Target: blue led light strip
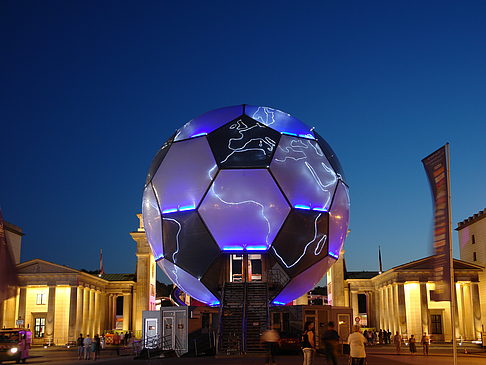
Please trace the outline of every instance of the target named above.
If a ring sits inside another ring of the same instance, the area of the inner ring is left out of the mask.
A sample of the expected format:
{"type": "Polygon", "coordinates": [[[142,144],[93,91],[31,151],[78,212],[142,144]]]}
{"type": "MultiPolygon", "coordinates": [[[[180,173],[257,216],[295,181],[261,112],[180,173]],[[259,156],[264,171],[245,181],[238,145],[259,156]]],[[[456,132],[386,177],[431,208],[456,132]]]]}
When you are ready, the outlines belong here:
{"type": "Polygon", "coordinates": [[[173,213],[178,211],[181,212],[186,211],[195,210],[196,207],[191,205],[189,206],[182,206],[178,208],[168,208],[162,211],[162,214],[168,214],[173,213]]]}

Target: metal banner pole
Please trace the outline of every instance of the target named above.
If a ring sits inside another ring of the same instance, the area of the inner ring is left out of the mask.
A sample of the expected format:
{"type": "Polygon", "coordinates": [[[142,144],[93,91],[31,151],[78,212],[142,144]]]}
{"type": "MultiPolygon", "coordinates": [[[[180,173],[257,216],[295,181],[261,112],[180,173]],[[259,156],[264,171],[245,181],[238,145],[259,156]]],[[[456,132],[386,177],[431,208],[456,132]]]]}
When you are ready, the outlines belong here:
{"type": "Polygon", "coordinates": [[[452,339],[453,363],[455,365],[457,365],[457,340],[456,335],[455,314],[457,305],[456,304],[455,276],[454,274],[453,257],[452,232],[451,201],[450,173],[450,152],[449,143],[446,144],[447,174],[447,185],[448,205],[449,233],[448,237],[449,241],[450,263],[450,277],[451,299],[451,317],[452,339]]]}

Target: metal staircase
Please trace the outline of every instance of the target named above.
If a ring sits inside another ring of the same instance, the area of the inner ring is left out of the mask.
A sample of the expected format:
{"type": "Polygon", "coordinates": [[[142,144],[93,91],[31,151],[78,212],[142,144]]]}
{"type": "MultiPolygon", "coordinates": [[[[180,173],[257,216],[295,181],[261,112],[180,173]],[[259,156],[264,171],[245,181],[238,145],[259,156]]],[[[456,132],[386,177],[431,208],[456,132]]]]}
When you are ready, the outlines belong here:
{"type": "Polygon", "coordinates": [[[263,282],[252,282],[248,283],[225,283],[223,290],[223,297],[220,317],[219,340],[219,351],[226,354],[252,352],[261,352],[263,350],[260,344],[260,335],[267,327],[269,322],[268,289],[267,283],[263,282]]]}
{"type": "Polygon", "coordinates": [[[260,337],[264,330],[268,327],[269,319],[268,292],[267,282],[251,282],[245,284],[246,288],[245,325],[246,329],[245,334],[246,339],[245,348],[246,352],[263,352],[264,350],[260,343],[260,337]]]}
{"type": "Polygon", "coordinates": [[[243,283],[225,283],[222,294],[223,298],[220,316],[219,341],[219,351],[226,354],[239,353],[243,352],[242,346],[243,338],[243,325],[245,296],[245,287],[243,283]]]}

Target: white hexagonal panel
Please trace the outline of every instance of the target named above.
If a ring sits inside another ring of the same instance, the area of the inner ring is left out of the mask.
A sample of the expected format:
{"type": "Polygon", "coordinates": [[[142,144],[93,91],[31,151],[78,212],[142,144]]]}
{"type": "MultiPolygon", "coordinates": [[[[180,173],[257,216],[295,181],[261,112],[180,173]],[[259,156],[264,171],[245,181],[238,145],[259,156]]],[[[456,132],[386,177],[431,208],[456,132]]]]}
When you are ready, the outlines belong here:
{"type": "Polygon", "coordinates": [[[335,194],[330,211],[329,218],[329,254],[335,258],[338,258],[346,237],[349,223],[349,216],[350,200],[347,186],[342,182],[340,181],[335,194]]]}
{"type": "Polygon", "coordinates": [[[179,142],[172,144],[167,154],[158,169],[152,181],[154,190],[159,202],[162,214],[173,212],[178,210],[183,211],[195,209],[204,195],[217,171],[217,166],[208,143],[206,137],[201,137],[179,142]]]}
{"type": "Polygon", "coordinates": [[[151,184],[149,183],[144,190],[142,205],[142,216],[147,238],[150,243],[155,260],[157,260],[163,257],[162,227],[161,216],[158,204],[151,184]]]}
{"type": "Polygon", "coordinates": [[[178,141],[190,138],[194,138],[199,136],[206,135],[221,126],[235,119],[243,114],[243,105],[237,105],[218,109],[210,111],[195,118],[190,121],[177,131],[177,132],[173,140],[178,141]]]}
{"type": "Polygon", "coordinates": [[[250,169],[238,170],[221,170],[215,180],[199,208],[199,212],[219,246],[226,251],[250,251],[267,250],[277,234],[290,210],[289,206],[275,182],[266,169],[250,169]]]}
{"type": "Polygon", "coordinates": [[[166,259],[163,259],[158,262],[159,266],[163,269],[164,273],[169,277],[171,281],[175,284],[183,291],[190,294],[191,296],[200,301],[212,305],[219,304],[219,300],[197,279],[176,265],[166,259]]]}

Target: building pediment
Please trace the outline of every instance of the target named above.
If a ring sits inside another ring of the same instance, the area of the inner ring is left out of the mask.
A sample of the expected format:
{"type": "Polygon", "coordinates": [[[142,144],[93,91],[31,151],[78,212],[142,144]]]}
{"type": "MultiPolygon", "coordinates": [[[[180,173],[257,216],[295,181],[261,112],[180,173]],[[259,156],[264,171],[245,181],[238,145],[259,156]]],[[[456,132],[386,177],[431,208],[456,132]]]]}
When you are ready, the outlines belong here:
{"type": "Polygon", "coordinates": [[[17,269],[19,274],[44,273],[71,273],[69,274],[77,273],[75,274],[81,273],[77,270],[73,269],[66,266],[60,265],[39,259],[34,259],[17,265],[17,269]]]}
{"type": "MultiPolygon", "coordinates": [[[[425,258],[410,262],[390,269],[392,271],[400,272],[401,271],[434,271],[434,256],[430,256],[425,258]]],[[[465,261],[454,259],[454,270],[466,270],[481,271],[484,269],[482,266],[471,263],[465,261]]]]}

